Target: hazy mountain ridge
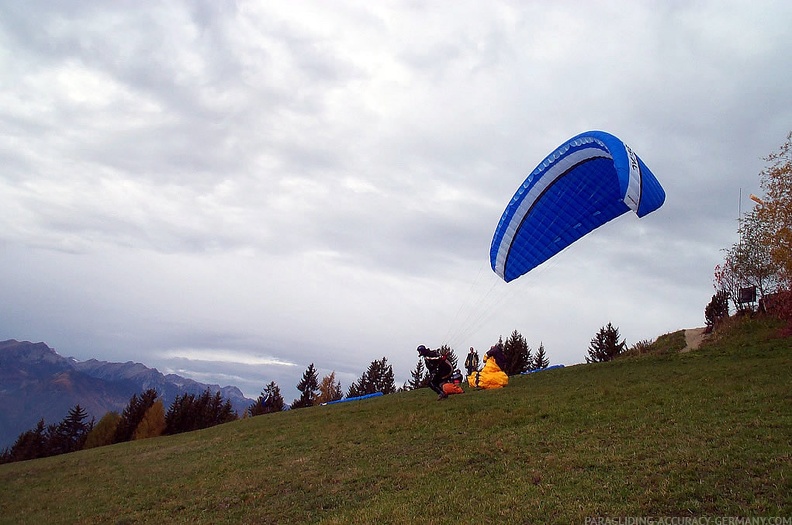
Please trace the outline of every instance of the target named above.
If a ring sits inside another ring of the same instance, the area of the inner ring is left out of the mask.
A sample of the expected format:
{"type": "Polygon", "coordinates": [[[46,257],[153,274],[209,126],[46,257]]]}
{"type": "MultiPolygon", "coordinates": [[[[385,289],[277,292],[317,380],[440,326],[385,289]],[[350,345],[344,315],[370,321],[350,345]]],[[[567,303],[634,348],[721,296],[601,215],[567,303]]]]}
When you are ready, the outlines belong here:
{"type": "Polygon", "coordinates": [[[74,405],[79,404],[97,420],[110,411],[123,411],[132,395],[152,388],[158,392],[167,408],[177,396],[185,394],[200,394],[208,388],[213,392],[220,391],[224,399],[228,399],[240,415],[254,401],[246,398],[237,387],[205,384],[173,374],[164,375],[157,370],[136,362],[116,363],[91,359],[84,361],[63,357],[43,342],[33,343],[26,341],[7,340],[0,342],[0,448],[10,446],[22,432],[32,429],[42,417],[47,424],[60,422],[74,405]]]}

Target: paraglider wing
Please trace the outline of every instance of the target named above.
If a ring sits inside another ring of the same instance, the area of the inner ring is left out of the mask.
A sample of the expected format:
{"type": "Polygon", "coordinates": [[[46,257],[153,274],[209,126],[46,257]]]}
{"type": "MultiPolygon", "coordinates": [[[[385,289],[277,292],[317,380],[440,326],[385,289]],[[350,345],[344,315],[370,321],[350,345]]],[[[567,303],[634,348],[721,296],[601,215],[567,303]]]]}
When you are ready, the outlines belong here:
{"type": "Polygon", "coordinates": [[[544,262],[582,237],[611,220],[631,210],[641,217],[659,208],[665,200],[665,193],[661,185],[639,157],[617,137],[603,131],[590,131],[576,136],[561,145],[538,165],[519,188],[503,213],[492,240],[490,259],[493,270],[508,283],[544,262]]]}

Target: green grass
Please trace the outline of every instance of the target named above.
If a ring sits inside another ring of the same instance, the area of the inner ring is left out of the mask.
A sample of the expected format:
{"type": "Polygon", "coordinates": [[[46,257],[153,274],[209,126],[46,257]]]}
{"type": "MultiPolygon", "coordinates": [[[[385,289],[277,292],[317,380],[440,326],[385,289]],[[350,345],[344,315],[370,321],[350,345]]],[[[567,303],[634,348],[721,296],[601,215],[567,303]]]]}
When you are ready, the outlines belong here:
{"type": "Polygon", "coordinates": [[[660,336],[652,345],[652,351],[656,353],[670,353],[677,352],[685,348],[687,344],[685,336],[685,330],[680,330],[678,331],[660,336]]]}
{"type": "Polygon", "coordinates": [[[122,444],[55,457],[0,466],[0,523],[313,523],[336,524],[391,523],[583,523],[586,516],[792,516],[792,340],[772,337],[778,326],[768,321],[747,320],[690,353],[660,352],[601,364],[581,365],[513,378],[505,390],[469,391],[439,403],[428,389],[361,401],[262,416],[192,433],[122,444]]]}

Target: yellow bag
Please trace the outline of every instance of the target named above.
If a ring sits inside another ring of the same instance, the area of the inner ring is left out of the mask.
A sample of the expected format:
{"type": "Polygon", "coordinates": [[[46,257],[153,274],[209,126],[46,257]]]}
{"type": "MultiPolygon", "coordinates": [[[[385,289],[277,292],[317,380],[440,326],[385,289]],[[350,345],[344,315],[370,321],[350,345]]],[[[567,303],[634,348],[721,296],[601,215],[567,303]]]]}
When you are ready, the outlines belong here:
{"type": "Polygon", "coordinates": [[[485,366],[478,374],[478,378],[477,387],[483,389],[502,388],[508,384],[508,375],[499,368],[494,358],[489,358],[485,360],[485,366]]]}

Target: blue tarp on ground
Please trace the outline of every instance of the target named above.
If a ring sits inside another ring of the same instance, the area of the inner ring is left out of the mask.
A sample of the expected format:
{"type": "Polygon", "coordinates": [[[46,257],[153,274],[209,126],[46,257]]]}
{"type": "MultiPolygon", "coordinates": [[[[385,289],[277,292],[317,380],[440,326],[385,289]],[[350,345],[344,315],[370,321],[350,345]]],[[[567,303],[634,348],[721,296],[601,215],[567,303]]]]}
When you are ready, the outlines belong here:
{"type": "Polygon", "coordinates": [[[550,366],[544,368],[533,370],[528,371],[523,373],[523,375],[528,374],[544,371],[548,370],[555,369],[563,368],[565,366],[562,364],[558,364],[550,366]]]}
{"type": "Polygon", "coordinates": [[[351,401],[355,401],[365,399],[381,396],[384,394],[381,392],[374,393],[365,395],[342,399],[321,404],[324,405],[334,404],[341,403],[351,401]]]}

